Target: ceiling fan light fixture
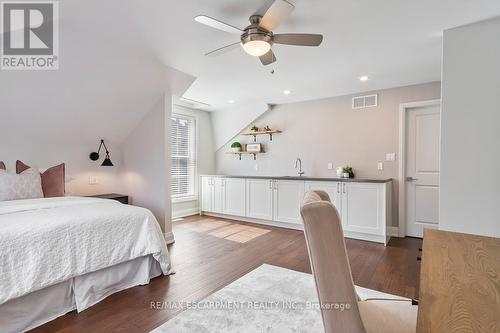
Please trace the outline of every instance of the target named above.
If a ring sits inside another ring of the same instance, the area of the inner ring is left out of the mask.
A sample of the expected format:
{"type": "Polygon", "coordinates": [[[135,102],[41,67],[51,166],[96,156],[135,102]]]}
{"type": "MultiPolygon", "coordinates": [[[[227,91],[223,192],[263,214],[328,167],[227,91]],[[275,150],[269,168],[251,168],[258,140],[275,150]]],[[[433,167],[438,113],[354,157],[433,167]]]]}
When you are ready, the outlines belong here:
{"type": "Polygon", "coordinates": [[[256,57],[259,57],[266,54],[271,49],[271,45],[267,41],[261,40],[251,40],[241,44],[246,53],[256,57]]]}

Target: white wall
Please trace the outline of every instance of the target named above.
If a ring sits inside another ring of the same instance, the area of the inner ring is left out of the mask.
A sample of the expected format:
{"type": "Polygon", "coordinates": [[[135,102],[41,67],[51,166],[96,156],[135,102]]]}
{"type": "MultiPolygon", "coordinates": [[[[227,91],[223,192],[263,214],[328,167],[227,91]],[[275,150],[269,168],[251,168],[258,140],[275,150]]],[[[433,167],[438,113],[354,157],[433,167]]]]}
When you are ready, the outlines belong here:
{"type": "Polygon", "coordinates": [[[500,237],[500,63],[500,18],[490,20],[444,31],[444,40],[442,94],[442,121],[440,217],[440,229],[498,237],[500,237]]]}
{"type": "Polygon", "coordinates": [[[170,160],[165,157],[170,156],[170,139],[167,124],[171,111],[170,94],[166,94],[164,97],[160,97],[155,105],[123,143],[123,167],[124,171],[123,178],[127,188],[127,192],[130,196],[133,204],[150,209],[157,218],[166,236],[171,237],[170,193],[167,189],[169,180],[170,160]]]}
{"type": "MultiPolygon", "coordinates": [[[[200,174],[211,174],[215,172],[214,138],[213,135],[211,117],[211,113],[205,111],[187,108],[182,106],[174,105],[172,112],[191,116],[195,118],[197,131],[196,135],[197,139],[197,166],[196,183],[195,190],[198,191],[199,189],[198,179],[200,174]]],[[[197,197],[195,200],[181,201],[172,201],[172,214],[173,218],[191,215],[199,212],[199,201],[197,197]]]]}
{"type": "Polygon", "coordinates": [[[68,139],[61,139],[56,141],[46,140],[42,137],[33,137],[28,131],[10,141],[8,137],[0,140],[0,160],[4,161],[9,171],[15,172],[15,161],[20,160],[30,166],[40,169],[45,169],[65,162],[66,180],[66,195],[89,195],[114,192],[119,192],[123,190],[122,184],[120,180],[121,150],[118,144],[108,141],[104,138],[110,153],[111,160],[117,166],[113,167],[100,167],[105,155],[101,148],[100,160],[93,162],[89,157],[90,152],[97,151],[99,144],[99,139],[84,141],[68,139]],[[93,185],[89,185],[89,176],[95,177],[99,183],[93,185]]]}
{"type": "MultiPolygon", "coordinates": [[[[271,128],[280,129],[283,133],[275,135],[271,143],[267,137],[260,138],[265,144],[266,154],[258,155],[255,162],[251,156],[244,156],[240,162],[236,156],[225,154],[234,139],[246,144],[251,141],[250,137],[239,136],[235,138],[217,152],[216,164],[218,173],[237,175],[269,175],[274,176],[295,175],[294,162],[297,157],[302,157],[305,176],[336,177],[335,169],[327,170],[327,163],[332,162],[334,167],[350,164],[353,168],[357,178],[395,178],[393,186],[394,194],[394,224],[397,225],[397,184],[398,172],[397,161],[385,162],[385,154],[398,151],[399,104],[408,102],[435,99],[440,98],[440,82],[375,91],[367,93],[379,93],[379,107],[356,110],[351,109],[351,95],[297,103],[278,105],[266,113],[255,122],[260,128],[268,124],[271,128]],[[384,161],[384,171],[378,171],[376,164],[380,161],[384,161]]],[[[223,131],[224,128],[213,127],[215,131],[223,131]]]]}
{"type": "Polygon", "coordinates": [[[60,19],[57,23],[60,31],[60,41],[59,69],[54,71],[0,71],[0,160],[5,160],[11,170],[17,158],[31,165],[45,168],[65,161],[68,178],[67,189],[71,194],[86,195],[110,192],[120,192],[130,195],[135,203],[152,209],[167,234],[170,226],[169,169],[169,151],[170,145],[166,144],[165,129],[171,125],[158,121],[167,119],[171,109],[170,94],[166,97],[170,100],[165,107],[163,99],[166,90],[181,97],[194,80],[193,77],[167,66],[152,43],[166,45],[151,37],[157,30],[157,24],[165,21],[163,17],[149,7],[134,2],[121,7],[112,1],[82,1],[61,1],[60,6],[60,19]],[[106,140],[115,167],[109,168],[102,167],[88,158],[89,153],[97,149],[101,138],[106,140]],[[87,185],[90,174],[98,178],[98,185],[87,185]],[[140,143],[150,144],[151,155],[141,150],[140,143]],[[127,23],[125,33],[123,22],[127,23]]]}
{"type": "Polygon", "coordinates": [[[219,149],[240,132],[250,123],[270,109],[269,105],[262,103],[254,103],[247,105],[237,105],[233,107],[215,112],[212,115],[213,128],[217,130],[214,131],[214,146],[215,150],[219,149]]]}

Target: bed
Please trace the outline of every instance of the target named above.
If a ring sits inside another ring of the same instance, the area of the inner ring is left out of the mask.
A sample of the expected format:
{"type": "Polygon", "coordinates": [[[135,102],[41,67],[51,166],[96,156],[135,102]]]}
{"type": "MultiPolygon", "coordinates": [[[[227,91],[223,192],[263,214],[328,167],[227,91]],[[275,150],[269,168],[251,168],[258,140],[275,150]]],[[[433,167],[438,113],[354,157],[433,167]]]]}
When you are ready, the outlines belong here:
{"type": "Polygon", "coordinates": [[[172,273],[168,252],[159,224],[149,210],[106,199],[71,197],[59,197],[8,201],[0,202],[0,323],[3,332],[21,332],[33,328],[75,309],[80,312],[95,304],[111,294],[134,286],[148,284],[151,278],[172,273]]]}

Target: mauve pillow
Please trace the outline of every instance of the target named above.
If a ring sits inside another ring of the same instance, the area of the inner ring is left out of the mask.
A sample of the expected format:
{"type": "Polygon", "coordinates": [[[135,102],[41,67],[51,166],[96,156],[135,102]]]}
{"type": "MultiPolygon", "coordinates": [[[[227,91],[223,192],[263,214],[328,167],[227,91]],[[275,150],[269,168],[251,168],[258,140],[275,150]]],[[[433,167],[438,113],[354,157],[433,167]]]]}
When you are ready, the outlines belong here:
{"type": "Polygon", "coordinates": [[[5,165],[3,161],[0,161],[0,170],[6,170],[6,169],[5,165]]]}
{"type": "MultiPolygon", "coordinates": [[[[50,168],[41,173],[42,189],[45,197],[60,197],[65,195],[65,163],[58,165],[50,168]]],[[[18,160],[16,163],[16,171],[18,174],[30,168],[22,162],[18,160]]]]}

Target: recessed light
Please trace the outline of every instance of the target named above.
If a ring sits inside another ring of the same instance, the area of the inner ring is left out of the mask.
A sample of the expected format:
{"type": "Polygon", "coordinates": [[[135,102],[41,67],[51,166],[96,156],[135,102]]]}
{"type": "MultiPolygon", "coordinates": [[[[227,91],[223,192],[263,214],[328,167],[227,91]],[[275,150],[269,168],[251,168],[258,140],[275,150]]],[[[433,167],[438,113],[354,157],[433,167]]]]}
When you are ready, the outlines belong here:
{"type": "Polygon", "coordinates": [[[367,82],[369,79],[369,77],[367,76],[362,76],[358,79],[362,82],[367,82]]]}
{"type": "Polygon", "coordinates": [[[232,100],[229,100],[227,102],[230,104],[232,104],[236,101],[232,100]]]}
{"type": "Polygon", "coordinates": [[[289,90],[285,90],[284,89],[283,94],[287,95],[291,94],[291,91],[289,90]]]}

